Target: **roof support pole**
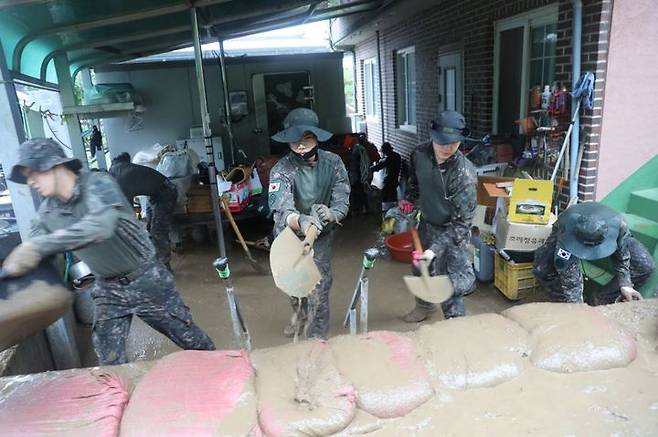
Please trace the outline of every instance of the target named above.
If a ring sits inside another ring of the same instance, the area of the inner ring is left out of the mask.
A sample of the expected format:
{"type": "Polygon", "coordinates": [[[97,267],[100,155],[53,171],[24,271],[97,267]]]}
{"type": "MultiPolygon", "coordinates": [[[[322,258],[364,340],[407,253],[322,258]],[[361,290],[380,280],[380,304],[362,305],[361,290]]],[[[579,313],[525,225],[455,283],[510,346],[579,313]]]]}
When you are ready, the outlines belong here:
{"type": "Polygon", "coordinates": [[[224,103],[225,107],[225,120],[229,141],[230,159],[231,157],[230,165],[235,164],[234,144],[234,138],[232,126],[230,96],[229,97],[227,77],[224,46],[222,39],[218,39],[220,52],[220,66],[223,90],[224,103]]]}
{"type": "Polygon", "coordinates": [[[202,53],[200,41],[198,20],[196,8],[191,8],[191,18],[193,30],[193,36],[195,59],[195,65],[200,107],[200,111],[203,129],[204,143],[206,148],[209,167],[209,173],[211,192],[212,205],[218,243],[220,257],[226,257],[226,252],[221,219],[221,214],[219,206],[219,200],[213,144],[212,143],[212,134],[210,128],[210,118],[208,110],[204,78],[202,53]]]}
{"type": "MultiPolygon", "coordinates": [[[[25,136],[20,109],[15,87],[8,69],[0,41],[0,145],[0,159],[6,176],[18,160],[19,145],[25,140],[25,136]]],[[[29,188],[23,184],[15,184],[7,179],[7,183],[11,196],[14,212],[22,239],[29,237],[30,223],[34,216],[36,210],[35,201],[29,188]]]]}
{"type": "Polygon", "coordinates": [[[385,133],[385,121],[384,116],[385,112],[384,103],[384,91],[382,73],[383,69],[382,67],[381,44],[381,39],[380,32],[378,29],[376,32],[377,58],[378,72],[379,94],[380,105],[381,123],[381,145],[383,145],[386,140],[385,133]]]}
{"type": "MultiPolygon", "coordinates": [[[[58,80],[60,100],[63,107],[68,107],[76,105],[73,82],[70,74],[69,63],[66,54],[60,54],[54,57],[56,73],[58,80]]],[[[69,135],[69,140],[73,156],[81,161],[84,167],[88,167],[87,153],[82,138],[82,134],[79,121],[77,116],[71,116],[66,119],[67,130],[69,135]]]]}

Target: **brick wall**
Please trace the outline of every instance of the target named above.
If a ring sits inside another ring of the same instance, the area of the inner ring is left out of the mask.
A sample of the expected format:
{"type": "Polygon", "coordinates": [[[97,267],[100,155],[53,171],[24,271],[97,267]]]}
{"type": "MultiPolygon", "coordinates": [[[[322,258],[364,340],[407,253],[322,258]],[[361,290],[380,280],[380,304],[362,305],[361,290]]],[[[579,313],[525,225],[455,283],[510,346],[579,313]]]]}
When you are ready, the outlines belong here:
{"type": "MultiPolygon", "coordinates": [[[[411,18],[380,30],[381,56],[383,62],[381,84],[384,95],[384,127],[386,139],[406,158],[416,145],[429,139],[429,123],[439,108],[437,65],[440,47],[457,44],[463,47],[464,79],[464,114],[474,135],[479,136],[492,130],[494,51],[494,25],[495,21],[558,2],[554,0],[467,0],[458,2],[446,1],[411,18]],[[417,133],[413,134],[398,128],[396,113],[395,51],[410,46],[415,46],[417,87],[416,103],[417,133]]],[[[596,95],[596,107],[581,116],[582,140],[585,146],[579,189],[582,198],[592,198],[596,179],[596,165],[598,161],[598,136],[600,132],[603,90],[607,52],[609,20],[612,8],[611,0],[583,0],[582,70],[597,71],[596,95]]],[[[572,8],[570,0],[559,0],[558,34],[556,69],[556,79],[571,85],[571,42],[572,8]]],[[[361,60],[378,56],[375,36],[355,46],[357,69],[362,65],[361,60]]],[[[381,123],[368,123],[369,139],[376,144],[381,144],[381,123]]],[[[363,69],[357,75],[357,88],[359,108],[364,113],[363,88],[363,69]]]]}

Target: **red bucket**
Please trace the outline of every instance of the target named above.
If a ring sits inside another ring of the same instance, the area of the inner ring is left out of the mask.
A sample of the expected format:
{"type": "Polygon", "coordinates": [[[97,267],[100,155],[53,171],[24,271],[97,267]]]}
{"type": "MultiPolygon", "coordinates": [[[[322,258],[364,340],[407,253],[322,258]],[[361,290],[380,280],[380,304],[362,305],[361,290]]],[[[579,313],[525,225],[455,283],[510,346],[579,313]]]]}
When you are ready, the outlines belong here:
{"type": "Polygon", "coordinates": [[[385,243],[389,250],[392,258],[397,261],[405,263],[412,263],[413,240],[410,232],[405,232],[403,233],[394,234],[386,238],[385,243]]]}

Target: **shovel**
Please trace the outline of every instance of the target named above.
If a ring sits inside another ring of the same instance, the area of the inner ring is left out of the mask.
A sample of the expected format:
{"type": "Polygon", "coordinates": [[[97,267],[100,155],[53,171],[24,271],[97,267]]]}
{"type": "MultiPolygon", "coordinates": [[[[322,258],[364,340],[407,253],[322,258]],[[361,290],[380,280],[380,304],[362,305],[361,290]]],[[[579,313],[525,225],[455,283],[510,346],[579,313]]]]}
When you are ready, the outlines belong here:
{"type": "Polygon", "coordinates": [[[317,227],[311,225],[305,238],[302,242],[289,227],[285,228],[273,242],[270,249],[270,266],[276,286],[289,296],[299,298],[307,297],[313,290],[322,277],[314,261],[311,250],[318,233],[317,227]]]}
{"type": "Polygon", "coordinates": [[[250,264],[254,269],[254,270],[260,274],[266,274],[269,272],[266,272],[262,265],[257,262],[253,257],[247,245],[237,224],[229,207],[226,197],[222,196],[221,201],[226,215],[241,245],[250,264]]]}
{"type": "MultiPolygon", "coordinates": [[[[419,298],[425,301],[436,304],[441,303],[447,300],[452,296],[454,291],[451,281],[447,275],[433,276],[429,276],[428,267],[428,262],[425,260],[419,260],[419,269],[421,273],[420,277],[410,275],[404,276],[405,283],[410,293],[419,298]]],[[[414,250],[423,252],[422,246],[416,229],[412,227],[411,232],[414,244],[414,250]]]]}

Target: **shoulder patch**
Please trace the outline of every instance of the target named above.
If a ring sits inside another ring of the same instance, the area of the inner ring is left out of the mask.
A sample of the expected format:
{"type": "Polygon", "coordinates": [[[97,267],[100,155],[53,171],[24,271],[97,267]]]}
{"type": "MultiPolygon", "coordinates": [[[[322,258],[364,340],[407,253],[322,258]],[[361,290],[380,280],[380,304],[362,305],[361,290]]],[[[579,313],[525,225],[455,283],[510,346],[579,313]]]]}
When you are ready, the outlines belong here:
{"type": "Polygon", "coordinates": [[[271,192],[275,192],[279,191],[280,187],[280,183],[278,182],[274,182],[269,184],[269,188],[268,191],[271,192]]]}
{"type": "Polygon", "coordinates": [[[563,260],[568,260],[571,258],[572,254],[569,252],[559,247],[556,255],[560,258],[565,259],[563,260]]]}

